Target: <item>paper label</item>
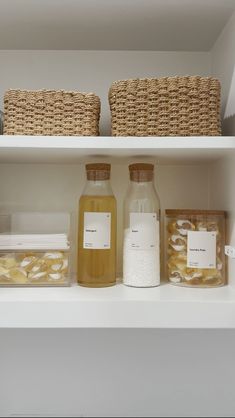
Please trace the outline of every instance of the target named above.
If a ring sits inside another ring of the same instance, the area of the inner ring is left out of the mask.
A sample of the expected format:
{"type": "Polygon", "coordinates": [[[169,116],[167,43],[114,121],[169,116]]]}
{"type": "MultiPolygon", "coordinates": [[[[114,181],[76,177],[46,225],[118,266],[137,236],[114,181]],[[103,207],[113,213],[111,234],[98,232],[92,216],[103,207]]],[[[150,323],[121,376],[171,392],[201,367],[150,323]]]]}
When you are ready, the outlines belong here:
{"type": "Polygon", "coordinates": [[[157,218],[157,213],[130,213],[130,242],[129,244],[131,249],[138,250],[154,250],[159,248],[159,222],[157,218]]]}
{"type": "Polygon", "coordinates": [[[111,249],[111,213],[101,212],[103,213],[97,212],[84,212],[84,238],[83,249],[111,249]]]}
{"type": "Polygon", "coordinates": [[[187,267],[191,268],[212,269],[216,268],[216,233],[214,232],[188,231],[187,258],[187,267]]]}

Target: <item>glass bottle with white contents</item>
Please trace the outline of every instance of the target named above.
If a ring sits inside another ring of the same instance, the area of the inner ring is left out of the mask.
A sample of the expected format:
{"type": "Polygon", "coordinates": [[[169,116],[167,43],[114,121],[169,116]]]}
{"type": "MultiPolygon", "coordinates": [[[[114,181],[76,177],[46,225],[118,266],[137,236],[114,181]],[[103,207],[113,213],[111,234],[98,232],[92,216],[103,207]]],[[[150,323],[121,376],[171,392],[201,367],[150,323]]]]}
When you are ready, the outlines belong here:
{"type": "Polygon", "coordinates": [[[154,287],[160,285],[160,201],[154,186],[153,180],[154,174],[154,166],[150,164],[137,163],[129,166],[130,176],[130,186],[128,190],[124,205],[124,225],[123,266],[123,281],[125,285],[136,287],[154,287]]]}
{"type": "Polygon", "coordinates": [[[116,224],[117,220],[116,205],[116,200],[113,194],[110,182],[110,174],[111,166],[108,164],[86,164],[87,181],[82,195],[79,202],[79,222],[78,245],[78,284],[88,287],[104,287],[111,286],[116,284],[116,224]]]}

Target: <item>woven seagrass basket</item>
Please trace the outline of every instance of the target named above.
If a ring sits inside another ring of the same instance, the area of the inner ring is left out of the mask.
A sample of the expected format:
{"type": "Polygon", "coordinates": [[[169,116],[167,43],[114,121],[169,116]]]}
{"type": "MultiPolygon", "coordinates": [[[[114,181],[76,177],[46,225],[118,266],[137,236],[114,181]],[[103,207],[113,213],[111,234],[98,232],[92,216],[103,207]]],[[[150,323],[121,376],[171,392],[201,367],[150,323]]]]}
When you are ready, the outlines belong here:
{"type": "Polygon", "coordinates": [[[137,79],[129,80],[117,81],[112,84],[109,93],[109,99],[112,121],[112,136],[216,136],[221,135],[220,102],[220,96],[221,90],[220,83],[217,79],[209,77],[189,76],[184,77],[173,77],[137,79]]]}
{"type": "Polygon", "coordinates": [[[95,136],[99,135],[100,99],[92,93],[68,92],[61,90],[58,91],[48,90],[28,91],[26,90],[8,90],[5,95],[4,100],[4,135],[24,135],[73,136],[95,136]]]}

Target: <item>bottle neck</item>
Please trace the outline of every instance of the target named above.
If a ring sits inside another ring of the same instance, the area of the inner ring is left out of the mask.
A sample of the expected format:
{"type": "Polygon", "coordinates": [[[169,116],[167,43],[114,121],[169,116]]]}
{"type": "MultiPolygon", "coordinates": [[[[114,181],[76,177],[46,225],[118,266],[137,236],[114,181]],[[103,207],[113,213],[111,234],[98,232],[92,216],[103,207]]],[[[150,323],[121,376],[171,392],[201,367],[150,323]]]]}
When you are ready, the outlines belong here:
{"type": "Polygon", "coordinates": [[[135,191],[140,191],[144,189],[145,190],[149,189],[150,190],[154,189],[154,185],[153,181],[136,182],[136,181],[131,180],[130,184],[132,189],[137,190],[135,191]]]}
{"type": "Polygon", "coordinates": [[[85,186],[83,193],[83,195],[98,196],[112,196],[113,194],[112,188],[111,185],[110,180],[87,180],[85,186]]]}
{"type": "Polygon", "coordinates": [[[132,212],[148,213],[159,212],[160,208],[160,201],[152,180],[150,181],[142,181],[144,182],[131,181],[129,189],[128,189],[125,201],[125,213],[126,225],[129,221],[129,213],[132,212]]]}

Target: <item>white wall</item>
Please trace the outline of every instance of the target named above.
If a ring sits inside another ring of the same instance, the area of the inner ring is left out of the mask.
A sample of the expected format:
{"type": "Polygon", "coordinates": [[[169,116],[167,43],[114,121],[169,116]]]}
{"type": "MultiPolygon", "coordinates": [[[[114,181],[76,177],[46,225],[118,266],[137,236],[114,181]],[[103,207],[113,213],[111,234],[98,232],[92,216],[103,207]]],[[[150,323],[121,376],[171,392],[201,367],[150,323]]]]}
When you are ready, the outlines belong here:
{"type": "MultiPolygon", "coordinates": [[[[210,168],[209,180],[210,184],[210,208],[212,209],[225,210],[227,213],[227,229],[226,240],[227,244],[235,247],[235,195],[234,190],[235,168],[235,152],[231,152],[231,155],[227,158],[221,160],[213,164],[210,168]]],[[[229,283],[235,286],[235,259],[228,259],[228,269],[229,283]]]]}
{"type": "MultiPolygon", "coordinates": [[[[222,84],[222,116],[225,117],[230,116],[235,113],[235,47],[234,49],[235,41],[235,12],[231,17],[214,46],[212,50],[212,74],[219,78],[222,84]]],[[[227,135],[235,135],[235,119],[234,117],[224,120],[224,133],[227,135]]]]}
{"type": "Polygon", "coordinates": [[[210,75],[211,71],[211,58],[210,53],[205,52],[201,53],[179,52],[153,52],[89,51],[0,51],[0,110],[2,106],[4,91],[10,88],[33,89],[39,89],[43,88],[54,89],[77,90],[87,92],[95,92],[101,99],[102,103],[101,134],[110,134],[110,114],[108,102],[108,91],[113,81],[128,78],[161,76],[180,75],[210,75]]]}
{"type": "MultiPolygon", "coordinates": [[[[235,135],[235,117],[230,116],[235,113],[235,25],[235,13],[234,13],[215,44],[212,50],[212,74],[220,78],[223,87],[222,92],[222,113],[225,118],[223,122],[224,134],[229,135],[235,135]]],[[[235,168],[235,154],[233,151],[228,159],[223,159],[212,165],[210,175],[210,207],[214,209],[222,209],[226,210],[228,214],[227,235],[227,243],[231,245],[235,246],[235,195],[234,190],[235,168]]],[[[228,260],[228,267],[230,283],[235,285],[235,260],[228,260]]]]}

